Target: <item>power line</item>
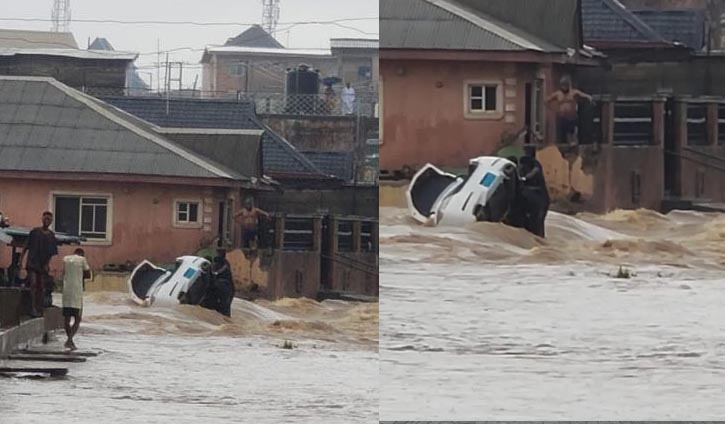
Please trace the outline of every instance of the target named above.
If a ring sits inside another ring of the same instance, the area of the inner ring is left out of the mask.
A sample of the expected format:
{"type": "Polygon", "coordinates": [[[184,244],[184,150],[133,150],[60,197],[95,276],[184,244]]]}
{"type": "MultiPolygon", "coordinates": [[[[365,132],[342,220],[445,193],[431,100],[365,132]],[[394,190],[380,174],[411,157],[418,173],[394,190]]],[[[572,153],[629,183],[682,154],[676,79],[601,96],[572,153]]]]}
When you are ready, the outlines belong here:
{"type": "MultiPolygon", "coordinates": [[[[202,26],[248,26],[257,25],[257,22],[211,22],[189,21],[166,21],[148,20],[130,21],[110,19],[79,19],[73,18],[72,23],[97,23],[127,25],[179,25],[202,26]]],[[[331,20],[286,22],[278,22],[279,25],[319,25],[334,24],[343,22],[368,21],[379,20],[379,17],[362,17],[358,18],[347,18],[331,20]]],[[[54,22],[50,19],[36,18],[11,18],[3,17],[0,21],[35,22],[54,22]]]]}

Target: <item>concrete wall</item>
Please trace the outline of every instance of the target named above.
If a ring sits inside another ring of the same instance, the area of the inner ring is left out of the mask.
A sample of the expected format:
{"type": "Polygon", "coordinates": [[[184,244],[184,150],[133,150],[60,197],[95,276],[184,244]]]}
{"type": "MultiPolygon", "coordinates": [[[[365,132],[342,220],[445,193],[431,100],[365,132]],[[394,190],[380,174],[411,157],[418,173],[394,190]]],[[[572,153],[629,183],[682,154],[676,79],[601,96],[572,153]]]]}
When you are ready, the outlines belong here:
{"type": "Polygon", "coordinates": [[[248,54],[224,55],[216,55],[210,66],[204,68],[204,72],[212,72],[213,74],[210,78],[205,76],[209,87],[214,93],[209,93],[211,97],[223,96],[224,92],[230,93],[243,92],[260,92],[283,93],[285,88],[286,80],[286,69],[295,68],[301,64],[311,65],[314,69],[318,69],[322,78],[337,74],[337,60],[331,56],[264,56],[248,54]],[[233,75],[231,71],[233,65],[237,65],[242,63],[248,63],[251,70],[248,75],[233,75]]]}
{"type": "MultiPolygon", "coordinates": [[[[156,263],[170,263],[178,256],[195,252],[201,246],[209,242],[217,235],[218,201],[227,197],[218,195],[211,189],[189,186],[119,183],[84,181],[66,181],[1,179],[0,184],[0,209],[10,218],[13,225],[30,227],[39,226],[43,210],[53,210],[52,193],[93,194],[110,196],[109,213],[111,240],[107,242],[88,242],[83,246],[91,266],[96,270],[109,263],[138,262],[146,258],[156,263]],[[177,199],[197,200],[203,202],[201,213],[203,221],[201,226],[183,228],[174,226],[174,204],[177,199]]],[[[70,254],[74,248],[67,246],[60,248],[59,256],[51,262],[52,271],[59,272],[62,266],[62,256],[70,254]]],[[[10,264],[10,250],[0,248],[0,264],[10,264]]]]}
{"type": "MultiPolygon", "coordinates": [[[[508,131],[515,133],[525,126],[525,84],[541,76],[545,81],[545,94],[550,93],[553,88],[552,82],[557,76],[552,68],[531,64],[500,63],[475,61],[465,62],[414,60],[387,60],[381,60],[381,101],[383,118],[380,153],[380,169],[388,171],[399,170],[406,166],[418,168],[428,162],[447,167],[465,167],[470,158],[494,153],[503,134],[508,131]],[[503,110],[498,117],[483,119],[473,119],[465,117],[465,83],[469,80],[484,80],[501,83],[503,110]]],[[[553,134],[549,123],[545,132],[553,134]]]]}
{"type": "Polygon", "coordinates": [[[131,62],[124,60],[99,60],[79,59],[37,55],[29,56],[18,55],[20,56],[0,57],[0,75],[12,75],[52,77],[65,84],[78,89],[84,87],[101,88],[103,92],[98,94],[110,95],[115,93],[121,95],[126,84],[127,68],[131,62]]]}
{"type": "Polygon", "coordinates": [[[303,189],[285,188],[283,193],[260,193],[258,203],[262,209],[276,212],[294,214],[314,214],[322,212],[339,215],[347,215],[371,217],[378,217],[378,186],[341,186],[336,188],[320,189],[303,189]]]}
{"type": "Polygon", "coordinates": [[[648,62],[642,59],[648,52],[629,51],[628,54],[637,58],[636,62],[622,60],[622,63],[614,63],[610,70],[603,67],[590,67],[578,69],[576,78],[579,88],[592,94],[622,95],[633,96],[651,96],[661,92],[676,95],[711,96],[725,96],[725,57],[685,57],[680,61],[674,61],[670,58],[655,58],[648,62]]]}

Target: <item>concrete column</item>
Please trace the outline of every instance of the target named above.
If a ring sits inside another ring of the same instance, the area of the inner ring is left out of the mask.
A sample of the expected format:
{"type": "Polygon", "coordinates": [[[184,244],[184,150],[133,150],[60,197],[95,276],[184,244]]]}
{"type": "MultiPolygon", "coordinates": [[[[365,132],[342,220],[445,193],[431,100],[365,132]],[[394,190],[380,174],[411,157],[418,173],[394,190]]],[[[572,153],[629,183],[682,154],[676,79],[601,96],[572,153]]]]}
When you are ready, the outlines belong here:
{"type": "Polygon", "coordinates": [[[284,241],[285,219],[285,215],[280,215],[276,217],[275,226],[275,244],[278,250],[282,250],[284,246],[284,241]]]}
{"type": "Polygon", "coordinates": [[[676,139],[674,144],[677,152],[681,151],[682,147],[686,147],[688,135],[687,126],[687,108],[688,104],[686,100],[676,100],[674,108],[674,117],[675,137],[676,139]]]}
{"type": "Polygon", "coordinates": [[[714,146],[718,144],[719,131],[718,120],[718,103],[712,102],[707,104],[707,122],[708,146],[714,146]]]}
{"type": "Polygon", "coordinates": [[[322,217],[313,217],[313,250],[316,252],[320,252],[322,248],[322,217]]]}
{"type": "Polygon", "coordinates": [[[353,237],[353,252],[359,253],[361,249],[361,237],[362,221],[353,221],[352,235],[353,237]]]}
{"type": "Polygon", "coordinates": [[[372,225],[372,234],[371,234],[373,246],[375,246],[375,252],[379,251],[379,223],[377,222],[373,222],[372,225]]]}
{"type": "Polygon", "coordinates": [[[602,140],[602,144],[613,144],[614,124],[614,105],[615,101],[612,99],[608,99],[603,101],[602,108],[601,120],[602,140]]]}
{"type": "Polygon", "coordinates": [[[339,253],[338,232],[338,219],[335,217],[330,217],[330,225],[331,227],[329,233],[331,238],[330,242],[331,250],[332,255],[339,253]]]}
{"type": "Polygon", "coordinates": [[[653,129],[653,133],[652,144],[656,146],[664,146],[665,126],[665,103],[663,99],[655,99],[653,102],[652,109],[653,117],[652,121],[653,129]]]}

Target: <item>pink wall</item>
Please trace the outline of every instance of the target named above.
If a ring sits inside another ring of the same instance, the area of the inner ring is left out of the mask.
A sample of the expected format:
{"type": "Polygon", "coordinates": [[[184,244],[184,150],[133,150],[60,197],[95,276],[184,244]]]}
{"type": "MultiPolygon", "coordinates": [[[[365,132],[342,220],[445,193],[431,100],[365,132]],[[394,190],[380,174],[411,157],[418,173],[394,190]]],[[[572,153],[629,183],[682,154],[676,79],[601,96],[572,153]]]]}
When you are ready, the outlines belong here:
{"type": "MultiPolygon", "coordinates": [[[[383,142],[380,153],[382,170],[398,170],[406,165],[416,168],[430,161],[442,166],[464,167],[472,156],[493,154],[504,130],[516,132],[525,126],[525,84],[534,80],[539,68],[538,64],[468,61],[398,60],[381,60],[383,116],[383,142]],[[504,97],[504,108],[515,122],[507,122],[504,117],[497,119],[466,119],[464,112],[464,84],[465,80],[496,80],[504,83],[504,90],[515,91],[514,97],[504,97]]],[[[551,78],[546,78],[548,94],[551,78]]]]}
{"type": "MultiPolygon", "coordinates": [[[[112,200],[112,240],[108,245],[94,245],[88,242],[83,246],[92,268],[97,269],[108,263],[123,263],[129,260],[136,263],[143,259],[148,259],[156,263],[168,263],[178,256],[195,253],[202,243],[212,240],[217,234],[219,201],[225,197],[226,189],[221,189],[176,185],[165,185],[138,183],[118,183],[83,181],[66,181],[2,179],[0,183],[0,210],[10,217],[12,225],[33,227],[39,225],[42,212],[51,209],[51,192],[102,194],[110,195],[112,200]],[[174,228],[173,211],[175,199],[200,200],[204,206],[200,212],[203,218],[202,228],[174,228]],[[212,203],[204,204],[204,199],[212,199],[212,203]]],[[[52,262],[51,267],[57,272],[62,256],[72,253],[74,246],[62,246],[58,257],[52,262]]],[[[4,246],[0,251],[0,267],[8,266],[10,259],[10,249],[4,246]]]]}

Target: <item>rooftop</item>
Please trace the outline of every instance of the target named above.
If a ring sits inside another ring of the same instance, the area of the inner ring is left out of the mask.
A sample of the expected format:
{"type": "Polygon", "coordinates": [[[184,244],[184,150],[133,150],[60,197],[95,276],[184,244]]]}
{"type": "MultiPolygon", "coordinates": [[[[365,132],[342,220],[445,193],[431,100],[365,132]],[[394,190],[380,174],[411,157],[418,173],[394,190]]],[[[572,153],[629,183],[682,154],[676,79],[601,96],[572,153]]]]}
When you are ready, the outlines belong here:
{"type": "Polygon", "coordinates": [[[276,56],[328,56],[331,54],[329,50],[322,49],[318,50],[314,49],[299,49],[277,48],[245,47],[243,46],[207,46],[203,55],[212,54],[246,54],[253,55],[276,56]]]}
{"type": "Polygon", "coordinates": [[[320,171],[311,161],[298,151],[287,141],[258,120],[254,111],[254,105],[249,102],[233,100],[183,99],[169,99],[167,112],[167,100],[147,97],[111,97],[102,99],[112,105],[160,127],[171,128],[234,130],[260,130],[265,132],[262,137],[263,167],[265,174],[275,177],[296,176],[307,178],[326,178],[326,174],[320,171]]]}
{"type": "Polygon", "coordinates": [[[380,31],[383,35],[380,42],[381,48],[392,49],[414,49],[502,51],[566,52],[566,47],[553,44],[512,25],[483,12],[484,7],[477,3],[464,4],[463,2],[451,0],[380,0],[380,31]]]}
{"type": "Polygon", "coordinates": [[[330,40],[331,49],[379,49],[379,39],[368,39],[346,38],[334,38],[330,40]]]}
{"type": "Polygon", "coordinates": [[[52,49],[56,48],[69,49],[79,49],[72,33],[64,33],[45,31],[34,31],[6,29],[0,29],[0,48],[33,49],[52,49]]]}
{"type": "Polygon", "coordinates": [[[248,29],[236,36],[227,40],[224,46],[256,47],[257,48],[272,48],[279,49],[285,47],[275,39],[272,35],[267,32],[259,25],[253,25],[248,29]]]}
{"type": "Polygon", "coordinates": [[[221,180],[227,184],[252,180],[250,176],[241,175],[219,164],[186,149],[155,132],[143,121],[130,119],[97,100],[50,78],[36,77],[10,77],[0,76],[0,170],[9,171],[52,172],[119,174],[146,176],[198,178],[221,180]]]}
{"type": "Polygon", "coordinates": [[[595,47],[621,46],[630,47],[643,44],[650,45],[666,46],[671,44],[639,17],[627,9],[618,0],[582,0],[582,15],[584,42],[595,47]]]}

